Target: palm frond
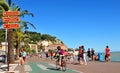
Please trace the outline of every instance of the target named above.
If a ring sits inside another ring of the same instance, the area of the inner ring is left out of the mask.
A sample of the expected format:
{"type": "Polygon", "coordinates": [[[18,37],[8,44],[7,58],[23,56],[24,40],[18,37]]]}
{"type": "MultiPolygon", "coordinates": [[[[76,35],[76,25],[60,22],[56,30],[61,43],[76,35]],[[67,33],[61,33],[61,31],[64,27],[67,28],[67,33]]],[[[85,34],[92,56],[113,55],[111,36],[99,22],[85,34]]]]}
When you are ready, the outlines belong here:
{"type": "Polygon", "coordinates": [[[21,20],[20,23],[20,24],[26,28],[27,27],[27,23],[25,21],[21,20]]]}
{"type": "Polygon", "coordinates": [[[8,3],[11,7],[11,1],[13,0],[8,0],[8,3]]]}
{"type": "Polygon", "coordinates": [[[4,10],[5,11],[3,7],[0,5],[0,19],[3,15],[4,10]]]}
{"type": "Polygon", "coordinates": [[[32,23],[28,22],[25,22],[31,25],[35,30],[36,28],[32,23]]]}
{"type": "Polygon", "coordinates": [[[22,10],[20,16],[24,17],[26,15],[32,15],[30,16],[34,17],[33,13],[32,13],[27,10],[23,10],[23,12],[22,10]]]}
{"type": "Polygon", "coordinates": [[[20,23],[26,28],[24,29],[28,29],[28,24],[30,24],[35,30],[36,28],[32,23],[21,20],[20,23]]]}
{"type": "Polygon", "coordinates": [[[20,11],[20,7],[15,3],[11,3],[13,4],[10,6],[11,11],[20,11]]]}
{"type": "Polygon", "coordinates": [[[10,9],[8,3],[5,1],[0,1],[0,5],[4,8],[5,11],[8,11],[10,9]]]}

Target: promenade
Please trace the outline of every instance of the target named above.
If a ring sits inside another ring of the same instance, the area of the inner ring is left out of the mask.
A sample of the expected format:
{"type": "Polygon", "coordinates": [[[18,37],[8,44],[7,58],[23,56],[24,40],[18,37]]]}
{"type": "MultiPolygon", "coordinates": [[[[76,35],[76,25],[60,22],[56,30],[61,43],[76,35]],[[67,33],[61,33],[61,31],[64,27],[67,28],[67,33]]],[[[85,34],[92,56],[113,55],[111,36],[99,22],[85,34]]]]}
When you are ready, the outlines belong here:
{"type": "MultiPolygon", "coordinates": [[[[52,61],[46,62],[45,59],[42,59],[37,56],[29,57],[28,55],[27,59],[27,63],[25,65],[21,65],[15,64],[10,66],[11,68],[9,69],[16,72],[14,73],[119,73],[120,71],[120,62],[111,62],[107,63],[103,62],[95,62],[97,61],[88,62],[88,65],[79,65],[78,63],[72,64],[67,64],[67,71],[63,72],[63,71],[56,70],[55,66],[54,61],[52,61]]],[[[6,73],[4,72],[0,72],[1,73],[6,73]]]]}

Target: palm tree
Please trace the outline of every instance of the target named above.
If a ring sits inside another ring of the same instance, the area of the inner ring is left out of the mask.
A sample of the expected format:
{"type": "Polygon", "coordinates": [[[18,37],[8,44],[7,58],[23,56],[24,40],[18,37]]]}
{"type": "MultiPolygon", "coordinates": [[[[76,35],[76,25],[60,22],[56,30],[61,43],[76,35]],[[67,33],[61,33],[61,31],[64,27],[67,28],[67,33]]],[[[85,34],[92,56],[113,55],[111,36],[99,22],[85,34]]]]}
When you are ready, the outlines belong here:
{"type": "MultiPolygon", "coordinates": [[[[20,11],[20,8],[18,6],[14,6],[14,4],[13,5],[11,5],[11,0],[8,0],[8,3],[5,0],[0,0],[0,19],[1,18],[4,11],[7,11],[10,10],[10,11],[20,11]],[[9,5],[8,4],[9,4],[9,5]]],[[[14,53],[13,53],[13,29],[10,29],[8,30],[8,63],[14,63],[14,53]]],[[[25,14],[32,15],[33,16],[33,14],[29,12],[27,10],[21,11],[21,13],[20,16],[23,16],[24,17],[25,14]]],[[[24,25],[25,28],[29,27],[26,25],[29,24],[32,25],[35,28],[34,25],[28,22],[25,22],[25,21],[21,21],[21,23],[24,25]]],[[[17,50],[17,53],[19,49],[17,50]]],[[[18,55],[18,54],[17,55],[18,55]]]]}
{"type": "Polygon", "coordinates": [[[22,41],[23,33],[21,30],[21,28],[17,29],[16,29],[14,33],[14,37],[16,44],[16,59],[20,58],[19,57],[20,42],[22,41]]]}
{"type": "MultiPolygon", "coordinates": [[[[23,36],[23,32],[22,29],[24,28],[26,31],[28,27],[28,23],[29,24],[35,29],[36,29],[34,25],[32,23],[22,20],[20,21],[21,27],[19,29],[15,29],[15,32],[16,36],[15,34],[16,38],[16,58],[17,60],[19,56],[20,42],[22,42],[23,38],[24,34],[23,36]]],[[[14,11],[20,11],[20,18],[21,16],[24,17],[24,15],[31,15],[33,18],[34,15],[26,10],[21,11],[21,10],[17,4],[13,3],[11,6],[11,10],[14,11]]]]}
{"type": "MultiPolygon", "coordinates": [[[[12,29],[8,30],[8,63],[14,63],[13,50],[13,44],[12,37],[13,39],[12,33],[12,29]]],[[[7,0],[0,0],[0,10],[1,8],[0,14],[0,18],[1,18],[4,11],[9,11],[10,9],[10,3],[9,5],[6,1],[7,0]]],[[[8,0],[9,3],[12,1],[10,0],[8,0]]]]}
{"type": "MultiPolygon", "coordinates": [[[[8,64],[14,63],[14,49],[13,48],[15,47],[13,46],[13,29],[10,29],[8,30],[8,64]]],[[[10,8],[11,5],[11,2],[12,0],[8,0],[9,8],[10,8]]],[[[9,68],[8,68],[9,71],[9,68]]],[[[9,9],[10,10],[10,9],[9,9]]]]}

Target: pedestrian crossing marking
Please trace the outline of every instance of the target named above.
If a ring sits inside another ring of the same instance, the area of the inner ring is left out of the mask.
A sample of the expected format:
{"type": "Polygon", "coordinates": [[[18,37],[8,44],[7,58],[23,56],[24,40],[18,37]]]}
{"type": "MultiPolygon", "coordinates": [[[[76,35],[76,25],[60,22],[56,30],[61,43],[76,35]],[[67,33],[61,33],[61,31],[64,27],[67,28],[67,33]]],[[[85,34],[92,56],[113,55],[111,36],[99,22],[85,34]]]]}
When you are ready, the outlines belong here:
{"type": "Polygon", "coordinates": [[[57,66],[54,64],[49,63],[48,65],[55,67],[57,66]]]}
{"type": "Polygon", "coordinates": [[[31,67],[29,66],[31,65],[24,65],[24,70],[27,71],[32,71],[31,67]]]}
{"type": "MultiPolygon", "coordinates": [[[[66,69],[69,69],[75,72],[80,73],[84,73],[77,70],[75,70],[68,68],[66,69]]],[[[55,67],[57,66],[54,64],[49,63],[48,65],[55,67]]]]}
{"type": "Polygon", "coordinates": [[[50,70],[48,69],[47,68],[47,67],[41,64],[40,64],[37,66],[44,70],[50,70]]]}
{"type": "MultiPolygon", "coordinates": [[[[17,64],[9,64],[9,68],[10,71],[14,71],[17,66],[17,64]]],[[[6,64],[4,66],[3,64],[0,68],[6,68],[8,67],[6,64]]],[[[7,70],[8,69],[6,69],[6,70],[7,70]]]]}
{"type": "MultiPolygon", "coordinates": [[[[56,65],[51,63],[41,62],[42,63],[35,62],[37,63],[30,63],[30,64],[29,68],[30,66],[33,70],[32,71],[28,71],[28,72],[33,73],[37,72],[36,73],[42,72],[47,73],[49,72],[50,73],[84,73],[83,72],[69,68],[66,68],[68,69],[64,72],[63,71],[59,71],[56,69],[56,65]]],[[[27,72],[26,72],[26,73],[27,73],[27,72]]]]}

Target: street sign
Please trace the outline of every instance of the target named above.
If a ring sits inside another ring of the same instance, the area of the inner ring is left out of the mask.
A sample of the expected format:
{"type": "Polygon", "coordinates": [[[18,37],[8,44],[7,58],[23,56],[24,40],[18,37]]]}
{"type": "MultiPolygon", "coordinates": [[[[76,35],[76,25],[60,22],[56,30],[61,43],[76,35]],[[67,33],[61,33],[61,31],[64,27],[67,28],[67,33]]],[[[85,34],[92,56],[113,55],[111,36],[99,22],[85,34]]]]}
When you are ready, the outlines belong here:
{"type": "Polygon", "coordinates": [[[2,21],[5,22],[10,22],[8,23],[13,22],[20,22],[20,18],[18,17],[2,17],[2,21]]]}
{"type": "Polygon", "coordinates": [[[13,29],[20,28],[20,24],[12,23],[10,24],[3,24],[3,28],[6,29],[13,29]]]}
{"type": "Polygon", "coordinates": [[[3,16],[16,16],[20,15],[20,12],[18,11],[5,11],[3,14],[3,16]]]}

